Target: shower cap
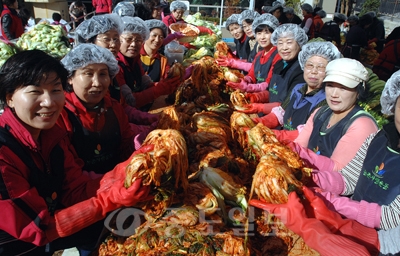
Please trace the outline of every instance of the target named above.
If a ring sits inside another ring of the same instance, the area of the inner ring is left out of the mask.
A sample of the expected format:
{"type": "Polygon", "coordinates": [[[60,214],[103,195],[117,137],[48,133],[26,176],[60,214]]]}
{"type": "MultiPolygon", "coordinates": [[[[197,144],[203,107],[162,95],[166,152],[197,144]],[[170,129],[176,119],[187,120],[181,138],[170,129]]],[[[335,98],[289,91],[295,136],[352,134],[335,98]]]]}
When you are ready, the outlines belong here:
{"type": "Polygon", "coordinates": [[[347,21],[351,22],[349,21],[354,21],[358,22],[359,21],[359,17],[356,15],[350,15],[347,20],[347,21]]]}
{"type": "Polygon", "coordinates": [[[129,16],[134,17],[135,15],[135,7],[132,3],[128,2],[119,2],[114,8],[112,12],[113,13],[115,13],[122,17],[125,16],[129,16]]]}
{"type": "Polygon", "coordinates": [[[241,14],[233,14],[226,20],[225,25],[225,26],[228,30],[230,28],[228,27],[232,24],[239,24],[238,19],[239,21],[240,15],[241,14]]]}
{"type": "Polygon", "coordinates": [[[319,16],[321,17],[319,18],[324,18],[328,15],[327,14],[324,10],[320,10],[315,13],[319,16]]]}
{"type": "Polygon", "coordinates": [[[283,10],[284,13],[294,14],[294,8],[290,7],[285,7],[283,10]]]}
{"type": "Polygon", "coordinates": [[[394,107],[396,103],[397,98],[400,96],[400,70],[392,74],[392,76],[388,79],[382,92],[380,100],[381,106],[381,112],[384,114],[389,115],[393,115],[394,113],[394,107]]]}
{"type": "Polygon", "coordinates": [[[119,68],[118,63],[114,55],[106,48],[101,47],[94,44],[88,44],[86,43],[78,45],[71,50],[61,61],[61,62],[68,71],[70,75],[76,70],[87,66],[91,64],[106,64],[108,67],[110,76],[113,77],[119,72],[119,68]]]}
{"type": "Polygon", "coordinates": [[[267,11],[272,14],[274,11],[280,8],[281,8],[283,12],[283,7],[281,3],[279,1],[275,1],[274,3],[273,1],[271,8],[267,11]]]}
{"type": "Polygon", "coordinates": [[[302,69],[304,70],[304,66],[306,62],[310,57],[315,56],[319,56],[324,58],[329,62],[335,59],[337,59],[341,57],[341,55],[339,51],[335,45],[330,42],[311,42],[304,45],[298,56],[299,63],[302,69]]]}
{"type": "Polygon", "coordinates": [[[170,5],[170,11],[172,12],[178,9],[183,9],[181,10],[187,11],[187,7],[186,4],[180,1],[173,1],[170,5]]]}
{"type": "Polygon", "coordinates": [[[122,34],[126,33],[139,34],[142,36],[143,40],[147,40],[149,37],[149,33],[150,33],[149,29],[145,23],[141,18],[137,17],[135,17],[125,16],[121,18],[123,23],[123,27],[124,27],[122,34]]]}
{"type": "Polygon", "coordinates": [[[267,13],[265,13],[254,19],[254,20],[252,24],[252,28],[254,35],[255,33],[255,31],[258,26],[263,24],[267,25],[273,29],[274,30],[279,26],[279,22],[277,18],[271,14],[267,13]]]}
{"type": "Polygon", "coordinates": [[[301,9],[307,12],[308,13],[313,13],[314,11],[313,7],[309,4],[307,3],[301,5],[301,9]]]}
{"type": "Polygon", "coordinates": [[[168,34],[168,29],[166,25],[160,20],[154,19],[149,19],[151,20],[146,20],[144,21],[146,25],[150,31],[155,28],[158,28],[162,30],[163,32],[164,37],[166,37],[168,34]]]}
{"type": "Polygon", "coordinates": [[[75,41],[77,44],[84,43],[88,42],[89,39],[113,29],[117,30],[120,35],[123,29],[123,25],[122,22],[121,17],[116,14],[105,14],[103,15],[97,15],[89,19],[84,21],[76,28],[75,33],[75,41]]]}
{"type": "Polygon", "coordinates": [[[334,16],[334,18],[338,19],[343,21],[343,22],[347,20],[347,16],[341,13],[335,13],[334,16]]]}
{"type": "Polygon", "coordinates": [[[275,29],[271,36],[271,43],[276,46],[279,39],[279,38],[283,38],[287,37],[292,38],[297,42],[300,47],[307,43],[308,39],[308,38],[305,32],[301,27],[296,24],[282,24],[284,25],[280,25],[276,30],[275,29]]]}
{"type": "Polygon", "coordinates": [[[240,15],[239,19],[238,20],[239,25],[243,26],[242,25],[244,20],[248,19],[253,20],[261,15],[257,12],[252,10],[244,10],[240,15]]]}

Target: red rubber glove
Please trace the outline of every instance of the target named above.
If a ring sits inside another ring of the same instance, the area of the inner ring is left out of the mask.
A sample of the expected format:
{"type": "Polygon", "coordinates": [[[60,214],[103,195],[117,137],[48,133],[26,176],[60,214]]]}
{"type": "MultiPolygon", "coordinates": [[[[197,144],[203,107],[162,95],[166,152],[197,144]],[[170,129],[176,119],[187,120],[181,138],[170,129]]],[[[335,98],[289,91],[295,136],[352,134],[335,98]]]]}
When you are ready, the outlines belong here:
{"type": "Polygon", "coordinates": [[[197,47],[192,45],[189,43],[183,43],[182,45],[188,49],[197,49],[197,47]]]}
{"type": "Polygon", "coordinates": [[[115,210],[123,206],[132,206],[148,196],[150,190],[150,186],[142,186],[142,182],[140,178],[134,182],[130,188],[126,189],[124,186],[124,180],[122,179],[113,184],[108,190],[100,193],[96,196],[67,208],[56,212],[55,215],[55,222],[56,228],[49,229],[48,234],[49,239],[53,240],[58,237],[64,237],[69,236],[98,221],[104,218],[108,212],[115,210]]]}
{"type": "Polygon", "coordinates": [[[356,221],[348,219],[344,219],[336,212],[329,210],[324,201],[320,197],[315,195],[309,188],[303,187],[303,191],[305,196],[309,202],[313,209],[313,214],[315,218],[323,222],[333,233],[342,235],[353,241],[366,247],[371,255],[376,255],[379,253],[379,249],[380,245],[378,235],[376,230],[365,226],[356,221]]]}
{"type": "Polygon", "coordinates": [[[212,30],[206,27],[201,26],[197,26],[198,30],[199,28],[200,34],[204,34],[208,33],[209,35],[213,35],[214,33],[212,30]]]}
{"type": "Polygon", "coordinates": [[[266,91],[262,91],[254,93],[246,93],[245,95],[246,99],[247,99],[252,103],[268,103],[269,101],[269,91],[265,90],[266,91]]]}
{"type": "Polygon", "coordinates": [[[247,114],[258,113],[262,113],[264,109],[264,104],[260,103],[254,103],[252,104],[248,104],[244,106],[243,105],[243,110],[237,110],[239,111],[247,114]]]}
{"type": "Polygon", "coordinates": [[[257,123],[261,123],[265,125],[267,127],[272,129],[278,127],[280,125],[278,119],[274,113],[270,113],[262,117],[258,118],[254,118],[253,120],[257,123]]]}
{"type": "Polygon", "coordinates": [[[257,200],[250,200],[249,204],[256,207],[266,210],[271,213],[274,214],[291,230],[302,237],[308,246],[317,251],[322,255],[330,255],[334,256],[341,255],[369,255],[368,251],[362,246],[342,236],[333,234],[322,222],[314,218],[308,218],[303,205],[295,192],[289,193],[288,202],[285,204],[270,204],[257,200]]]}
{"type": "Polygon", "coordinates": [[[291,142],[292,142],[297,138],[299,133],[298,130],[272,130],[274,133],[276,137],[281,143],[285,144],[285,145],[290,143],[291,142]]]}

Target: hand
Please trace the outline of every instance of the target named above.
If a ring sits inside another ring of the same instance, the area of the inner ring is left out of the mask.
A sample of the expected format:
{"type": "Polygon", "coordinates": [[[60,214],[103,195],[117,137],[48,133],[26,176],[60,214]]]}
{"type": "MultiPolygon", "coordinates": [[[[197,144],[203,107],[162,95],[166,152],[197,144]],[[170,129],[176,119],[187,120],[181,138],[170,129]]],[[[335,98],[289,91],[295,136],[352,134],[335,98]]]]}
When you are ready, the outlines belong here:
{"type": "Polygon", "coordinates": [[[262,117],[252,119],[257,123],[261,123],[267,127],[271,129],[275,128],[279,126],[279,122],[275,114],[273,112],[262,117]]]}
{"type": "Polygon", "coordinates": [[[143,201],[148,200],[148,196],[150,191],[150,186],[142,186],[142,179],[138,178],[129,188],[125,188],[124,185],[125,180],[120,180],[114,183],[112,187],[108,191],[104,191],[103,193],[98,194],[98,198],[104,197],[104,200],[108,201],[114,204],[118,207],[124,206],[128,207],[133,206],[139,202],[143,201]]]}
{"type": "Polygon", "coordinates": [[[232,63],[232,58],[230,58],[223,56],[219,56],[219,57],[216,61],[218,65],[227,67],[231,67],[232,63]]]}
{"type": "Polygon", "coordinates": [[[136,100],[132,93],[132,91],[129,87],[129,86],[125,84],[121,86],[120,85],[120,89],[121,95],[124,99],[127,104],[133,107],[135,106],[136,102],[136,100]]]}
{"type": "Polygon", "coordinates": [[[175,39],[179,39],[184,37],[184,35],[180,32],[175,32],[171,35],[173,35],[175,39]]]}
{"type": "Polygon", "coordinates": [[[247,82],[243,79],[241,79],[239,83],[232,82],[228,82],[225,84],[233,89],[237,89],[243,91],[244,91],[248,83],[249,82],[247,82]]]}
{"type": "Polygon", "coordinates": [[[252,93],[246,93],[245,95],[246,99],[247,99],[252,103],[268,103],[269,101],[269,91],[266,90],[264,91],[252,93]]]}
{"type": "Polygon", "coordinates": [[[263,105],[265,104],[259,103],[255,103],[251,104],[248,104],[243,106],[241,110],[237,110],[239,111],[247,114],[258,113],[263,112],[263,105]]]}
{"type": "Polygon", "coordinates": [[[179,76],[174,76],[176,77],[167,78],[162,80],[156,84],[154,89],[157,96],[166,95],[173,93],[176,89],[181,83],[181,77],[179,76]]]}
{"type": "Polygon", "coordinates": [[[295,152],[297,152],[307,166],[321,171],[333,171],[335,166],[335,163],[329,158],[325,156],[319,155],[307,148],[305,148],[294,142],[290,144],[287,145],[295,152]]]}

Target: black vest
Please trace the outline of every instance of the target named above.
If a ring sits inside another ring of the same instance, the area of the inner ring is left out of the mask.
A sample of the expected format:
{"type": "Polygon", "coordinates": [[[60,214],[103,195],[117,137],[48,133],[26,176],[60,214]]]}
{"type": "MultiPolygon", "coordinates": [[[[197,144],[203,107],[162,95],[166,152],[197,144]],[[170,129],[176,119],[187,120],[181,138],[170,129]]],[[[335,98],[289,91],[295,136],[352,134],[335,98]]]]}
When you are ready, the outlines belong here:
{"type": "Polygon", "coordinates": [[[136,62],[131,70],[127,69],[129,68],[122,62],[118,62],[118,63],[123,70],[124,72],[124,78],[128,86],[131,88],[132,92],[139,92],[144,90],[145,89],[142,84],[142,76],[140,66],[136,62]]]}
{"type": "Polygon", "coordinates": [[[393,129],[397,134],[397,130],[393,122],[383,128],[373,139],[370,144],[358,179],[352,199],[359,201],[363,200],[381,205],[388,205],[392,203],[399,194],[400,188],[400,177],[399,172],[400,154],[395,150],[391,149],[388,142],[390,129],[393,133],[393,129]]]}
{"type": "Polygon", "coordinates": [[[313,130],[309,139],[308,148],[316,153],[330,158],[337,144],[341,138],[346,132],[349,126],[358,118],[362,116],[367,116],[374,120],[373,117],[363,110],[360,106],[356,105],[345,117],[333,126],[327,129],[325,128],[329,122],[329,118],[333,112],[328,106],[321,107],[317,112],[314,117],[313,130]]]}
{"type": "Polygon", "coordinates": [[[274,57],[278,54],[277,50],[275,50],[270,56],[270,57],[265,64],[261,64],[261,58],[262,58],[261,54],[255,59],[254,66],[254,74],[256,78],[256,82],[259,83],[265,82],[265,78],[266,79],[271,68],[274,57]]]}
{"type": "MultiPolygon", "coordinates": [[[[287,64],[291,66],[285,67],[279,74],[274,72],[272,76],[271,80],[268,86],[269,94],[269,102],[283,102],[286,97],[288,93],[289,87],[289,81],[292,75],[300,65],[297,59],[293,64],[287,64]],[[284,69],[288,68],[288,70],[284,69]]],[[[274,70],[276,66],[275,64],[274,68],[274,70]]],[[[283,63],[283,60],[279,60],[282,61],[283,63]]]]}
{"type": "Polygon", "coordinates": [[[103,174],[113,169],[120,161],[120,152],[118,152],[121,144],[121,136],[119,123],[112,108],[108,108],[105,112],[105,124],[103,128],[100,132],[92,132],[84,128],[78,117],[69,110],[66,109],[70,121],[73,127],[73,136],[71,141],[79,157],[84,161],[85,165],[83,169],[87,171],[93,171],[96,173],[103,174]]]}
{"type": "Polygon", "coordinates": [[[161,77],[161,60],[159,59],[154,59],[154,61],[152,65],[148,66],[142,62],[142,66],[145,72],[145,73],[149,75],[153,82],[159,82],[161,77]]]}
{"type": "Polygon", "coordinates": [[[256,42],[253,49],[250,52],[248,56],[247,61],[248,63],[252,63],[255,58],[256,54],[257,56],[258,50],[258,46],[259,48],[258,42],[256,42]]]}
{"type": "Polygon", "coordinates": [[[234,39],[234,40],[236,47],[236,54],[238,58],[243,60],[247,60],[248,56],[249,56],[250,52],[249,38],[247,36],[245,40],[242,44],[240,40],[234,39]]]}
{"type": "Polygon", "coordinates": [[[120,88],[116,79],[115,77],[112,81],[112,83],[109,87],[110,96],[114,99],[118,101],[119,103],[120,101],[121,95],[120,88]]]}

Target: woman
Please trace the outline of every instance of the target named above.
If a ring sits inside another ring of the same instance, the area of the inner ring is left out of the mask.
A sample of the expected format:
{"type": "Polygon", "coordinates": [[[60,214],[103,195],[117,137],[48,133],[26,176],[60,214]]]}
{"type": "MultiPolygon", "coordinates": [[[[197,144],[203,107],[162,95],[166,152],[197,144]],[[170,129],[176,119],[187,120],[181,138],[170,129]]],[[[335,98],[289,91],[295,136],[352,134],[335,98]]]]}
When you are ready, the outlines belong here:
{"type": "Polygon", "coordinates": [[[347,19],[346,15],[339,13],[335,13],[334,16],[333,20],[330,21],[325,23],[321,29],[319,36],[320,37],[327,41],[333,42],[338,48],[339,49],[341,49],[342,45],[341,44],[341,31],[340,27],[347,19]]]}
{"type": "Polygon", "coordinates": [[[159,20],[152,19],[150,20],[146,20],[145,23],[149,29],[150,33],[149,38],[145,42],[142,47],[140,51],[140,59],[142,63],[142,67],[146,75],[149,75],[153,82],[158,82],[162,79],[167,77],[167,73],[170,67],[168,64],[167,58],[163,55],[158,52],[163,45],[164,40],[168,35],[168,29],[163,22],[159,20]]]}
{"type": "Polygon", "coordinates": [[[84,170],[100,174],[106,173],[119,163],[124,161],[133,153],[134,149],[133,141],[135,136],[129,124],[128,119],[123,107],[108,95],[108,89],[114,76],[118,73],[119,69],[118,64],[114,56],[105,48],[92,44],[80,44],[69,52],[61,61],[65,67],[69,71],[68,86],[65,94],[66,102],[65,107],[58,124],[68,131],[72,143],[77,152],[77,156],[84,161],[84,170]]]}
{"type": "Polygon", "coordinates": [[[87,13],[85,5],[79,0],[72,2],[69,8],[69,12],[70,18],[73,23],[73,29],[74,29],[84,20],[87,13]]]}
{"type": "Polygon", "coordinates": [[[257,122],[260,122],[270,128],[278,128],[274,131],[279,140],[292,141],[298,136],[300,130],[304,125],[311,114],[316,109],[327,104],[325,98],[325,90],[323,85],[323,81],[325,77],[325,68],[330,61],[340,58],[340,53],[336,47],[331,42],[311,42],[304,45],[298,57],[301,68],[304,70],[304,77],[305,83],[300,83],[294,87],[290,95],[284,101],[281,106],[273,108],[270,114],[263,117],[253,119],[257,122]]]}
{"type": "Polygon", "coordinates": [[[11,40],[19,38],[24,32],[24,27],[22,21],[22,20],[18,15],[17,11],[18,7],[18,1],[16,0],[3,0],[3,3],[1,15],[1,29],[2,36],[4,39],[11,40]]]}
{"type": "Polygon", "coordinates": [[[39,50],[31,50],[18,53],[9,58],[0,69],[0,98],[6,105],[4,112],[0,117],[1,136],[0,173],[1,198],[0,203],[1,211],[0,234],[1,238],[0,250],[3,255],[19,255],[23,254],[36,255],[51,254],[57,250],[97,243],[98,236],[104,227],[103,220],[107,213],[123,206],[132,206],[148,194],[148,187],[141,187],[141,181],[127,189],[123,188],[125,163],[120,165],[103,178],[93,180],[82,174],[82,162],[75,158],[75,153],[65,130],[55,125],[64,106],[64,90],[66,86],[68,72],[59,61],[39,50]]]}
{"type": "MultiPolygon", "coordinates": [[[[168,28],[169,33],[171,33],[170,26],[171,24],[176,23],[186,23],[183,19],[183,15],[187,10],[187,6],[184,2],[178,1],[172,1],[170,4],[170,8],[171,14],[166,16],[162,19],[163,22],[168,28]]],[[[197,26],[197,27],[202,35],[203,34],[207,33],[211,35],[214,34],[212,30],[208,28],[200,26],[197,26]]]]}
{"type": "MultiPolygon", "coordinates": [[[[227,85],[232,88],[248,92],[254,92],[265,91],[272,76],[272,70],[274,65],[281,59],[279,54],[277,54],[277,49],[271,43],[270,39],[273,32],[279,25],[277,18],[270,14],[263,14],[254,20],[252,25],[254,34],[256,35],[256,39],[263,50],[259,52],[251,65],[248,75],[243,78],[239,83],[228,82],[227,85]]],[[[238,61],[231,62],[233,61],[228,58],[220,58],[216,61],[223,66],[228,62],[233,63],[237,63],[238,61]]]]}
{"type": "Polygon", "coordinates": [[[304,18],[303,19],[301,24],[300,25],[301,28],[303,28],[307,35],[309,39],[315,38],[314,37],[314,23],[313,18],[314,20],[313,11],[314,11],[312,6],[310,4],[306,3],[301,5],[302,13],[304,18]]]}
{"type": "Polygon", "coordinates": [[[151,80],[149,76],[145,75],[140,59],[140,50],[142,47],[143,43],[149,36],[149,30],[141,18],[124,16],[122,19],[124,26],[123,32],[120,37],[121,43],[120,50],[117,56],[118,63],[120,67],[120,71],[116,77],[118,84],[126,84],[129,86],[129,90],[121,90],[122,102],[125,103],[126,95],[133,95],[135,99],[135,107],[136,107],[142,110],[147,110],[150,108],[153,101],[160,96],[170,94],[175,90],[180,83],[180,77],[176,76],[171,78],[167,78],[155,83],[151,80]]]}
{"type": "Polygon", "coordinates": [[[246,35],[247,39],[246,45],[247,44],[248,44],[250,49],[250,52],[247,56],[243,55],[239,55],[242,60],[246,60],[248,63],[252,63],[255,57],[258,52],[258,45],[252,28],[252,24],[255,19],[261,15],[257,12],[252,10],[244,10],[240,15],[239,19],[238,20],[239,25],[243,27],[242,28],[246,35]]]}
{"type": "Polygon", "coordinates": [[[282,58],[274,64],[272,71],[272,76],[270,81],[266,90],[255,93],[247,93],[246,96],[250,101],[252,103],[247,105],[246,113],[258,113],[269,114],[274,107],[280,106],[283,101],[291,92],[294,86],[300,83],[304,83],[303,73],[298,60],[298,55],[302,47],[307,41],[307,36],[302,28],[294,24],[282,24],[271,34],[271,43],[277,47],[278,54],[282,58]]]}
{"type": "Polygon", "coordinates": [[[375,120],[357,104],[358,99],[362,98],[366,94],[365,83],[368,77],[368,73],[364,66],[359,62],[355,60],[344,58],[331,61],[326,68],[326,77],[324,78],[326,98],[328,105],[317,110],[310,116],[304,128],[291,146],[296,150],[303,159],[313,167],[320,170],[329,169],[337,171],[347,165],[354,156],[368,135],[377,131],[377,126],[375,120]]]}
{"type": "Polygon", "coordinates": [[[322,195],[330,202],[334,209],[344,216],[357,221],[366,226],[374,228],[387,229],[391,229],[400,226],[400,199],[398,175],[399,152],[400,110],[400,71],[396,71],[387,82],[381,96],[382,113],[393,116],[395,120],[384,126],[380,131],[372,133],[361,145],[353,158],[342,168],[337,172],[332,168],[321,169],[313,173],[313,178],[321,188],[330,192],[321,192],[322,195]],[[351,196],[351,199],[347,197],[341,197],[336,195],[351,196]]]}
{"type": "MultiPolygon", "coordinates": [[[[229,62],[228,64],[224,66],[241,69],[247,71],[251,68],[251,63],[245,61],[250,52],[250,46],[247,42],[247,36],[244,32],[241,25],[239,23],[240,14],[233,14],[225,21],[225,26],[228,30],[234,39],[235,47],[235,53],[238,59],[243,60],[238,63],[234,61],[236,60],[234,59],[227,59],[227,63],[228,62],[232,60],[234,62],[231,66],[229,62]],[[237,64],[243,64],[247,66],[243,69],[243,67],[239,68],[237,64]]],[[[222,65],[221,63],[218,64],[222,65]]]]}
{"type": "Polygon", "coordinates": [[[361,48],[365,47],[368,45],[368,41],[367,34],[365,29],[371,25],[373,21],[372,17],[366,14],[361,17],[360,18],[357,24],[352,26],[351,27],[349,31],[346,35],[346,41],[343,47],[342,52],[344,57],[351,58],[357,60],[359,60],[360,52],[361,48]]]}

